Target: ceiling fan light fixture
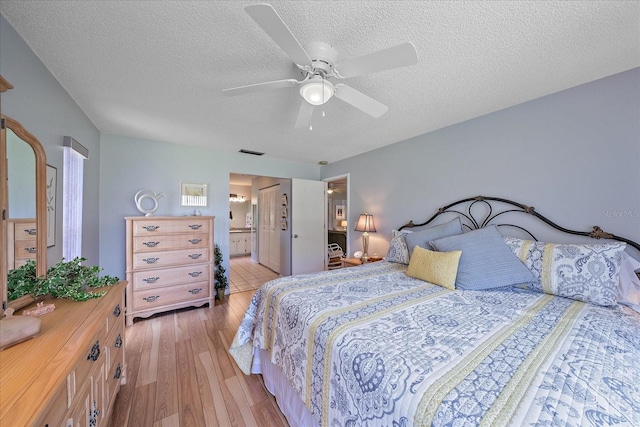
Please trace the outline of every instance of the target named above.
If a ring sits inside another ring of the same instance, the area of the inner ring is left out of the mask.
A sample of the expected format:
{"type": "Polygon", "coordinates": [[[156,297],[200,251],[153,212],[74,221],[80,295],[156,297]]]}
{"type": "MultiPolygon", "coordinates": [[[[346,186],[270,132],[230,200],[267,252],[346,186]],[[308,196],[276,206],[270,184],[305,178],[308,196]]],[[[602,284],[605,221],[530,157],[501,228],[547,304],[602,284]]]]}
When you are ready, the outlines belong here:
{"type": "Polygon", "coordinates": [[[330,81],[326,80],[319,76],[314,76],[307,81],[300,89],[301,96],[311,105],[321,105],[327,102],[334,94],[334,86],[330,81]]]}

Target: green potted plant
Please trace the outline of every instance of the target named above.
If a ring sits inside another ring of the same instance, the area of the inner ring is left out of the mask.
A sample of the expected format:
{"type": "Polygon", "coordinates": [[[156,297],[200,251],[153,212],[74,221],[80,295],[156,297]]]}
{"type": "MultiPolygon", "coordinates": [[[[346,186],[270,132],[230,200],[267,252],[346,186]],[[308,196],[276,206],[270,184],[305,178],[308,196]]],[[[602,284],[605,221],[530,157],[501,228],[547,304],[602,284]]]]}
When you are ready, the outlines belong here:
{"type": "Polygon", "coordinates": [[[216,299],[222,300],[224,297],[225,291],[228,284],[228,280],[225,274],[226,271],[224,267],[222,266],[223,258],[222,252],[218,244],[215,244],[214,251],[214,262],[215,266],[214,279],[214,286],[216,290],[216,299]]]}
{"type": "Polygon", "coordinates": [[[119,282],[119,277],[104,276],[100,278],[99,273],[102,269],[97,266],[85,266],[81,265],[87,258],[77,258],[68,262],[63,259],[49,269],[46,275],[41,277],[36,276],[34,261],[29,261],[23,266],[9,272],[7,282],[9,299],[16,299],[29,294],[35,297],[46,295],[50,295],[55,298],[66,298],[78,301],[82,301],[103,296],[107,291],[98,291],[94,289],[113,285],[119,282]]]}

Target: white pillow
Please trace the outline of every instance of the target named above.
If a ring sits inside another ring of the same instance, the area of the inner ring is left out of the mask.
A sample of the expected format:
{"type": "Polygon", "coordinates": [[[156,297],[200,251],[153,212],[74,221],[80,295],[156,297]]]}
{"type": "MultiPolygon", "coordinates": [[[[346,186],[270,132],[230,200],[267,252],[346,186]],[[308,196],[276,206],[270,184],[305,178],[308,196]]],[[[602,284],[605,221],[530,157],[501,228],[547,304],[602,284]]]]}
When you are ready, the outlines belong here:
{"type": "Polygon", "coordinates": [[[636,275],[635,271],[640,269],[640,262],[623,251],[621,255],[621,261],[618,291],[618,302],[629,307],[634,310],[640,313],[640,278],[636,275]]]}

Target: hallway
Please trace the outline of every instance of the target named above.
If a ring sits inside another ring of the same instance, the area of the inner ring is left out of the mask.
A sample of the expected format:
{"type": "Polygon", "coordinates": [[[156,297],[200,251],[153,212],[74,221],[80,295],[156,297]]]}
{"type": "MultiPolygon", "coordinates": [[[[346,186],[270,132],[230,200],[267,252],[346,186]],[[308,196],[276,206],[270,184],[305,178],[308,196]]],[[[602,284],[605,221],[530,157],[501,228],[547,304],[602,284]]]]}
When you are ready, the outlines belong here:
{"type": "Polygon", "coordinates": [[[279,277],[279,275],[268,268],[263,266],[257,262],[252,260],[250,256],[243,256],[239,257],[232,257],[229,259],[230,267],[230,294],[247,291],[255,290],[264,283],[268,281],[279,277]]]}

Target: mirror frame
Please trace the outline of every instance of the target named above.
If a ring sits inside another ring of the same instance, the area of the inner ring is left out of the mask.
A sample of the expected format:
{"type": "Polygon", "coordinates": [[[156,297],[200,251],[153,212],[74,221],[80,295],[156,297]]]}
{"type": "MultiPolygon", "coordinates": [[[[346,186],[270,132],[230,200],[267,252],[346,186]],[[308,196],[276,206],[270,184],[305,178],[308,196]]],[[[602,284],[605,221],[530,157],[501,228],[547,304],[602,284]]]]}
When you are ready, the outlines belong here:
{"type": "MultiPolygon", "coordinates": [[[[35,157],[36,185],[36,225],[37,229],[36,240],[36,276],[44,276],[47,271],[47,263],[46,259],[47,247],[46,182],[46,154],[43,147],[37,138],[27,131],[19,122],[2,114],[1,119],[2,123],[0,149],[3,154],[2,159],[3,178],[1,203],[3,212],[2,221],[2,240],[3,248],[7,243],[7,219],[6,214],[8,206],[7,196],[8,192],[6,173],[7,168],[6,159],[6,129],[10,129],[33,149],[35,157]]],[[[0,267],[2,290],[2,299],[3,303],[7,301],[7,287],[6,283],[8,271],[6,257],[3,257],[0,267]]]]}

